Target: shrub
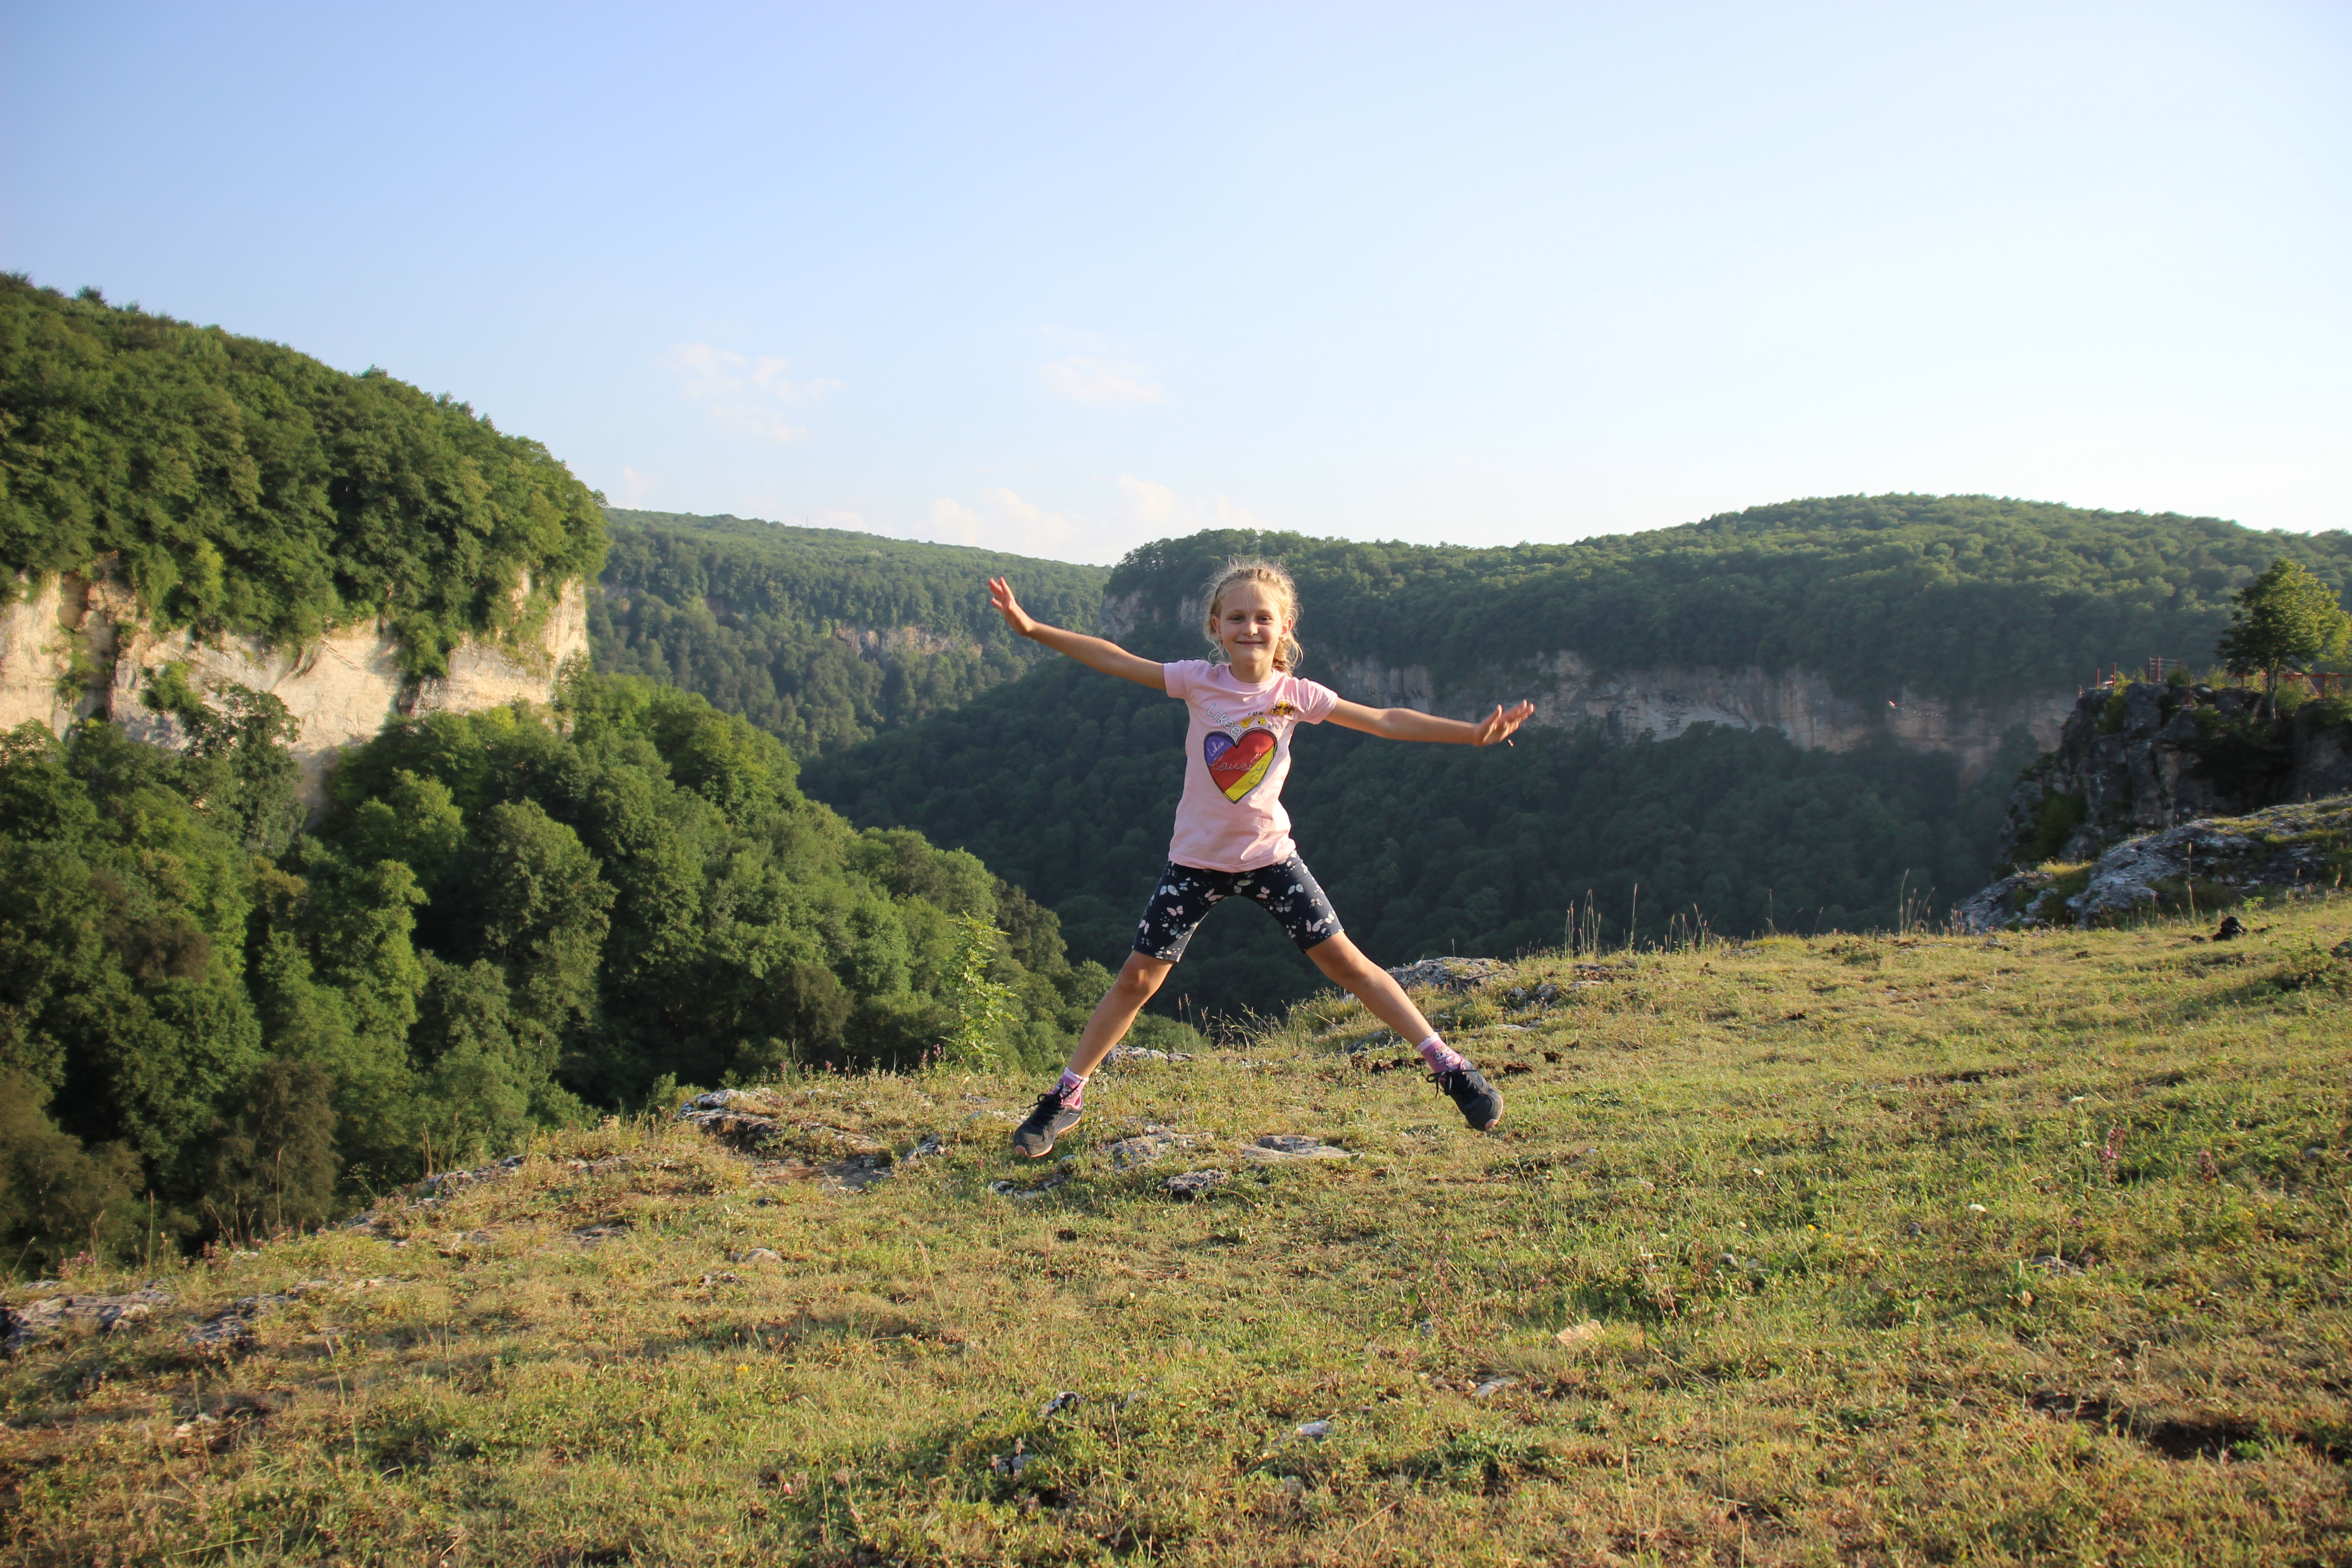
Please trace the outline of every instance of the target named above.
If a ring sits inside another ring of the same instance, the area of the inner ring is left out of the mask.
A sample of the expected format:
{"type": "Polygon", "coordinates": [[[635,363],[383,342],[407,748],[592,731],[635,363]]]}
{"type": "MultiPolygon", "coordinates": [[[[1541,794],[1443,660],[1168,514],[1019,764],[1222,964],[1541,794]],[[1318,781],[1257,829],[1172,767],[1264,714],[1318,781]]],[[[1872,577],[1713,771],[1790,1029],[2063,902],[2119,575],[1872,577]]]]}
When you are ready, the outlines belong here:
{"type": "Polygon", "coordinates": [[[2292,763],[2293,754],[2287,731],[2252,709],[2225,717],[2210,707],[2194,709],[2199,733],[2189,745],[2199,757],[2196,772],[2230,795],[2261,796],[2292,763]]]}
{"type": "Polygon", "coordinates": [[[2056,858],[2087,814],[2087,801],[2080,795],[2053,795],[2046,798],[2037,811],[2030,835],[2018,846],[2014,863],[2021,868],[2041,865],[2056,858]]]}
{"type": "Polygon", "coordinates": [[[315,1226],[331,1215],[340,1167],[334,1146],[333,1080],[324,1068],[311,1063],[273,1058],[263,1061],[252,1075],[235,1117],[216,1123],[204,1208],[208,1235],[235,1243],[315,1226]]]}
{"type": "Polygon", "coordinates": [[[2125,725],[2127,709],[2126,693],[2129,683],[2119,678],[2115,683],[2096,724],[2096,734],[2106,735],[2119,733],[2125,725]]]}
{"type": "Polygon", "coordinates": [[[56,1126],[43,1110],[41,1086],[19,1073],[0,1074],[0,1239],[19,1268],[29,1266],[46,1272],[84,1250],[103,1258],[125,1257],[136,1243],[145,1212],[137,1196],[139,1166],[135,1154],[119,1142],[89,1149],[56,1126]]]}

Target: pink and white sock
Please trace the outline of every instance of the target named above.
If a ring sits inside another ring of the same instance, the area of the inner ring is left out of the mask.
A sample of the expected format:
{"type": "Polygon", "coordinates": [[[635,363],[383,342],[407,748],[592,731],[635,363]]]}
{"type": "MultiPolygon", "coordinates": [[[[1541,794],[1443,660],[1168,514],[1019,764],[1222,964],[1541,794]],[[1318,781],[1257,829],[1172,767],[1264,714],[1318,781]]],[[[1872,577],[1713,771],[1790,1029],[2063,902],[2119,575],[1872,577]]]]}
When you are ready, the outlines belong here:
{"type": "Polygon", "coordinates": [[[1419,1044],[1417,1050],[1432,1072],[1440,1074],[1466,1068],[1470,1065],[1467,1059],[1445,1046],[1439,1035],[1433,1033],[1419,1044]]]}
{"type": "Polygon", "coordinates": [[[1074,1109],[1080,1107],[1087,1078],[1066,1068],[1057,1084],[1056,1090],[1066,1105],[1074,1109]]]}

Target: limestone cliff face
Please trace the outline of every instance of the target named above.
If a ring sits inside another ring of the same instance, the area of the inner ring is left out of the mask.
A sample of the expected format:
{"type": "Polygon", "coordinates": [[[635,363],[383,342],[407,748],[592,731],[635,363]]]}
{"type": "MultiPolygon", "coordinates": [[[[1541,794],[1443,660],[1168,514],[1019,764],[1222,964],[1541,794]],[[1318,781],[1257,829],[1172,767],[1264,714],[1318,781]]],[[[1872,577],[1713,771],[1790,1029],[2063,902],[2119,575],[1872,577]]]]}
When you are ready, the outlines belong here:
{"type": "Polygon", "coordinates": [[[913,654],[930,658],[952,651],[978,656],[985,652],[982,645],[975,639],[951,637],[920,626],[907,625],[876,626],[860,624],[844,624],[834,628],[835,638],[850,646],[863,660],[880,660],[895,654],[913,654]]]}
{"type": "Polygon", "coordinates": [[[399,668],[397,641],[376,626],[343,627],[304,647],[270,647],[248,637],[205,640],[186,630],[159,631],[150,624],[126,585],[104,574],[87,578],[67,575],[51,579],[0,609],[0,730],[35,720],[60,732],[78,717],[95,716],[119,721],[135,737],[170,746],[185,740],[176,718],[149,707],[142,698],[150,679],[166,665],[180,663],[188,684],[198,691],[231,683],[274,694],[300,725],[294,749],[301,772],[303,802],[315,814],[325,807],[332,756],[344,746],[371,738],[394,717],[439,711],[468,712],[521,700],[547,702],[564,663],[587,657],[586,605],[582,584],[567,584],[535,643],[518,647],[468,640],[452,653],[446,678],[415,681],[399,668]]]}
{"type": "Polygon", "coordinates": [[[2052,691],[1995,702],[1958,703],[1900,689],[1893,702],[1874,703],[1838,694],[1826,677],[1797,668],[1774,674],[1755,667],[1664,666],[1602,671],[1577,653],[1560,650],[1440,688],[1426,667],[1388,665],[1373,659],[1339,660],[1321,678],[1351,700],[1375,706],[1404,707],[1465,719],[1481,716],[1496,703],[1527,699],[1535,704],[1534,723],[1559,726],[1598,722],[1615,739],[1672,738],[1702,722],[1745,730],[1775,729],[1801,746],[1843,752],[1885,736],[1915,750],[1942,752],[1958,758],[1964,779],[1972,780],[1991,765],[2010,734],[2022,728],[2044,749],[2055,744],[2074,699],[2071,691],[2052,691]]]}
{"type": "MultiPolygon", "coordinates": [[[[1775,729],[1801,746],[1844,752],[1885,736],[1912,749],[1949,753],[1958,760],[1964,781],[1971,782],[1993,764],[2009,736],[2022,728],[2044,751],[2055,746],[2075,700],[2073,690],[2056,688],[1992,702],[1958,702],[1900,689],[1892,700],[1864,700],[1836,693],[1827,677],[1798,668],[1774,674],[1755,667],[1663,666],[1604,671],[1576,652],[1562,650],[1441,683],[1427,666],[1339,656],[1306,671],[1350,700],[1371,706],[1408,708],[1465,720],[1483,716],[1496,702],[1533,701],[1533,723],[1564,727],[1598,722],[1615,739],[1672,738],[1702,722],[1745,730],[1775,729]]],[[[1171,611],[1133,593],[1107,596],[1102,615],[1103,636],[1120,639],[1150,622],[1192,623],[1199,607],[1188,602],[1171,611]]]]}

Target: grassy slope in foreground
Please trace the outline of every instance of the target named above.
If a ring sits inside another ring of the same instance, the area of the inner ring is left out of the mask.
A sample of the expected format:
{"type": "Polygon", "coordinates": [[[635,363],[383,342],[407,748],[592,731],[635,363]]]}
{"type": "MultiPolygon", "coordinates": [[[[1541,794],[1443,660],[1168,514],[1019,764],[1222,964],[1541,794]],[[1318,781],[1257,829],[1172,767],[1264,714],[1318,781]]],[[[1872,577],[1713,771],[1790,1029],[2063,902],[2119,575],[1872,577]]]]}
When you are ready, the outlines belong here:
{"type": "Polygon", "coordinates": [[[1106,1074],[1066,1185],[1031,1202],[1003,1197],[1003,1137],[1030,1085],[955,1074],[786,1084],[808,1117],[893,1140],[943,1131],[950,1149],[860,1196],[757,1181],[754,1164],[670,1123],[559,1135],[513,1174],[426,1208],[379,1210],[403,1246],[349,1232],[285,1243],[176,1276],[177,1309],[113,1337],[40,1344],[1,1373],[8,1549],[22,1563],[282,1562],[1065,1562],[1941,1561],[2342,1562],[2350,1531],[2347,1174],[2352,1124],[2344,902],[2257,914],[2246,942],[2198,945],[2184,926],[1976,940],[1790,939],[1633,961],[1608,977],[1537,958],[1503,984],[1570,985],[1551,1009],[1515,1015],[1492,989],[1460,1005],[1455,1032],[1492,1065],[1525,1059],[1499,1135],[1470,1136],[1422,1083],[1340,1055],[1368,1026],[1327,997],[1238,1054],[1106,1074]],[[1216,1138],[1185,1163],[1246,1172],[1197,1206],[1160,1194],[1171,1164],[1113,1171],[1103,1144],[1149,1118],[1216,1138]],[[240,1359],[198,1360],[177,1314],[296,1289],[240,1359]],[[1255,1173],[1231,1148],[1269,1131],[1325,1135],[1358,1158],[1255,1173]]]}

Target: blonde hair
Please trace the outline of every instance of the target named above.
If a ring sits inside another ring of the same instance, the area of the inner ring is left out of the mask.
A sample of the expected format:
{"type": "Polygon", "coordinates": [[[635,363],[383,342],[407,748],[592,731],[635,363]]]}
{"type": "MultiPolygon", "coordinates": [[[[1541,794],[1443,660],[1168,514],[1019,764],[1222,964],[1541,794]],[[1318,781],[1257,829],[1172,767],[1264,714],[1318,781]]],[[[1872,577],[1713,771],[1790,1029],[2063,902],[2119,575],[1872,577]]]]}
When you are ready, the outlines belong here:
{"type": "MultiPolygon", "coordinates": [[[[1223,598],[1229,590],[1243,584],[1255,584],[1266,589],[1277,602],[1282,618],[1294,629],[1299,617],[1297,590],[1292,578],[1279,564],[1260,558],[1233,559],[1208,584],[1203,627],[1212,645],[1223,651],[1216,635],[1223,598]]],[[[1286,629],[1279,640],[1272,661],[1276,669],[1294,674],[1303,658],[1303,648],[1291,630],[1286,629]]]]}

